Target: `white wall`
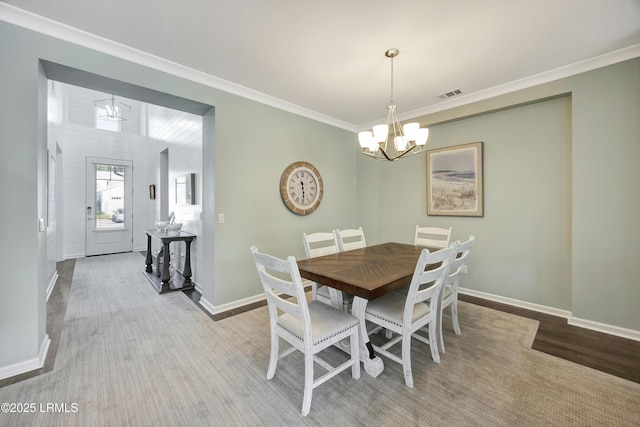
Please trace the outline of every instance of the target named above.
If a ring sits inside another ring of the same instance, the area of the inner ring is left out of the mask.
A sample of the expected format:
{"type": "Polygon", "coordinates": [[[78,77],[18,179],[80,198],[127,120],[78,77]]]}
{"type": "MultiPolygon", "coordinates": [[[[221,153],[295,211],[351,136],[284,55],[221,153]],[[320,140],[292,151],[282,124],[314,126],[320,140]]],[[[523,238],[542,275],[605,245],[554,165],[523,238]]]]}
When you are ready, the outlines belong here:
{"type": "Polygon", "coordinates": [[[63,201],[64,217],[64,258],[71,258],[81,257],[85,255],[86,217],[86,157],[95,157],[133,161],[133,186],[135,202],[133,204],[133,250],[142,250],[146,248],[146,236],[143,230],[148,227],[147,220],[147,205],[145,201],[148,197],[147,172],[148,146],[147,138],[129,134],[122,134],[75,125],[63,125],[63,138],[65,142],[63,184],[65,189],[63,201]]]}
{"type": "Polygon", "coordinates": [[[62,144],[61,126],[63,118],[62,86],[56,82],[48,81],[47,118],[47,148],[48,152],[47,167],[47,215],[46,219],[47,239],[47,255],[46,264],[48,281],[47,286],[47,296],[50,295],[57,279],[56,262],[63,259],[61,251],[62,247],[57,244],[59,239],[61,242],[62,230],[59,209],[62,191],[60,180],[62,175],[63,165],[59,156],[58,150],[62,144]]]}
{"type": "MultiPolygon", "coordinates": [[[[203,141],[202,124],[202,117],[187,113],[153,105],[148,105],[148,114],[150,118],[148,122],[149,147],[148,168],[148,183],[156,185],[156,199],[150,201],[149,218],[150,227],[153,227],[155,221],[168,219],[160,217],[161,203],[167,205],[167,212],[174,212],[176,216],[176,222],[183,224],[182,230],[198,235],[191,245],[191,264],[193,271],[192,279],[197,285],[199,290],[198,278],[202,276],[201,268],[202,263],[198,261],[201,257],[203,237],[202,228],[202,206],[203,202],[202,179],[202,145],[203,141]],[[189,173],[195,174],[195,200],[193,205],[187,205],[176,203],[175,190],[175,179],[189,173]],[[160,173],[160,162],[161,152],[168,150],[168,187],[166,193],[163,191],[160,173]],[[163,200],[162,194],[167,194],[167,200],[163,200]]],[[[176,261],[175,267],[181,271],[184,264],[185,242],[176,242],[171,244],[171,251],[176,261]]],[[[159,242],[152,241],[154,251],[159,250],[159,242]]],[[[213,198],[213,193],[206,196],[213,198]]]]}
{"type": "MultiPolygon", "coordinates": [[[[134,210],[134,250],[146,250],[146,236],[142,230],[153,227],[154,221],[161,218],[156,215],[161,199],[149,200],[149,184],[158,184],[159,152],[170,147],[170,178],[190,171],[196,173],[201,182],[202,156],[202,130],[201,117],[162,107],[150,105],[126,98],[117,98],[133,107],[127,121],[120,122],[122,132],[117,132],[95,129],[94,100],[106,98],[108,94],[71,85],[56,83],[64,89],[65,121],[61,138],[65,141],[65,168],[63,184],[66,190],[63,201],[65,222],[64,254],[67,259],[84,255],[85,236],[84,219],[86,180],[86,156],[133,160],[134,210]]],[[[184,222],[184,230],[201,235],[200,219],[201,207],[200,201],[197,205],[187,207],[169,203],[170,210],[176,210],[178,221],[184,222]]],[[[198,247],[194,244],[192,250],[192,266],[194,270],[194,281],[197,274],[198,247]]],[[[196,200],[202,200],[201,184],[195,187],[199,193],[196,200]]],[[[171,187],[170,200],[176,200],[171,187]]],[[[183,252],[175,244],[178,254],[183,252]]]]}

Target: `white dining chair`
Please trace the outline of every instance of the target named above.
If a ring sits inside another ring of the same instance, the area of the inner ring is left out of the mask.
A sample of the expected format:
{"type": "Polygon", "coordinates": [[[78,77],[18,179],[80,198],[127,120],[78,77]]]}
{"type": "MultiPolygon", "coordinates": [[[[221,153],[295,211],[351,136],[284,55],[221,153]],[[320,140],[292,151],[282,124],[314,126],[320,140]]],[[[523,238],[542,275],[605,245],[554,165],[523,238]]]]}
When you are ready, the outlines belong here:
{"type": "Polygon", "coordinates": [[[451,317],[454,331],[457,336],[461,334],[458,317],[458,288],[462,275],[467,274],[467,264],[469,259],[469,255],[475,241],[475,236],[471,235],[468,240],[462,243],[456,241],[456,248],[455,255],[452,259],[449,276],[442,289],[440,307],[438,315],[438,343],[439,351],[444,353],[444,342],[442,326],[443,313],[445,308],[451,306],[451,317]]]}
{"type": "MultiPolygon", "coordinates": [[[[302,233],[302,239],[306,257],[309,258],[338,253],[339,249],[335,233],[331,232],[317,232],[309,234],[302,233]]],[[[341,292],[337,291],[332,291],[326,286],[318,286],[316,282],[311,282],[312,290],[312,299],[328,304],[332,304],[331,295],[334,294],[334,298],[337,298],[337,304],[343,305],[341,292]]]]}
{"type": "Polygon", "coordinates": [[[418,246],[422,246],[434,248],[447,248],[450,243],[452,231],[452,227],[447,228],[433,227],[421,227],[416,225],[414,244],[418,246]]]}
{"type": "Polygon", "coordinates": [[[407,387],[414,388],[411,360],[411,339],[415,338],[429,345],[432,358],[436,363],[440,362],[437,339],[437,319],[440,290],[448,276],[451,260],[455,250],[455,242],[450,247],[433,252],[423,249],[417,263],[406,295],[399,292],[392,292],[369,302],[366,307],[365,314],[366,320],[399,335],[393,337],[381,346],[373,345],[375,352],[403,366],[405,383],[407,387]],[[400,341],[402,342],[401,357],[388,350],[400,341]],[[428,339],[416,333],[420,328],[428,326],[428,339]]]}
{"type": "Polygon", "coordinates": [[[364,234],[362,227],[355,229],[346,229],[342,230],[338,229],[334,230],[338,244],[340,252],[366,247],[367,246],[364,234]]]}
{"type": "Polygon", "coordinates": [[[271,340],[270,358],[267,373],[267,379],[274,378],[278,360],[298,349],[304,354],[304,389],[301,415],[306,416],[310,411],[313,389],[350,367],[353,379],[359,379],[360,375],[358,319],[343,311],[317,301],[307,301],[300,274],[295,257],[291,256],[284,260],[259,252],[257,247],[253,246],[251,250],[256,267],[265,292],[268,306],[271,340]],[[350,338],[350,359],[338,366],[331,365],[316,354],[346,338],[350,338]],[[318,378],[314,379],[314,361],[328,372],[318,378]],[[279,354],[279,338],[288,342],[291,346],[279,354]]]}

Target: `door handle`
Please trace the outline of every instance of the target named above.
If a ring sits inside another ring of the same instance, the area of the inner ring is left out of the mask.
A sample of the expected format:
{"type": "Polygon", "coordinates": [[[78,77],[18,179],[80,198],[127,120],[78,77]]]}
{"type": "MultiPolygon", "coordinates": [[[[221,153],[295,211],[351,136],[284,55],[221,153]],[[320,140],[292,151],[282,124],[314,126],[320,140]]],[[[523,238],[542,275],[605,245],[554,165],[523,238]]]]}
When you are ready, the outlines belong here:
{"type": "Polygon", "coordinates": [[[85,209],[87,209],[87,215],[90,216],[92,211],[92,207],[90,206],[89,206],[85,209]]]}

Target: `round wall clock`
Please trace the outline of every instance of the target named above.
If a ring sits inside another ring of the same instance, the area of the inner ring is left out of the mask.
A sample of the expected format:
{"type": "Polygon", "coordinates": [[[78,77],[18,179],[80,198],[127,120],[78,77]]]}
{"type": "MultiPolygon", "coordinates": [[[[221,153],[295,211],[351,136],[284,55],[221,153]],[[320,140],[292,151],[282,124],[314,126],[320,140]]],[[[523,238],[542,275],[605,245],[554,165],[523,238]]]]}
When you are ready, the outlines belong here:
{"type": "Polygon", "coordinates": [[[311,213],[317,209],[322,199],[323,193],[323,183],[319,172],[312,164],[302,161],[290,164],[283,172],[280,181],[280,191],[282,199],[287,208],[298,215],[306,215],[311,213]]]}

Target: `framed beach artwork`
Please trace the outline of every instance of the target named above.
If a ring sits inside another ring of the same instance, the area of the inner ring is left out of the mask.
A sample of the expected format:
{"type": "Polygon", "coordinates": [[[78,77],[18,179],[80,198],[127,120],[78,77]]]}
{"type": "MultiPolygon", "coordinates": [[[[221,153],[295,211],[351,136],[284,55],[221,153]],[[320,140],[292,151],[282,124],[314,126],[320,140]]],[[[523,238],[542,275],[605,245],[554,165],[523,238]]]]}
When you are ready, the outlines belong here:
{"type": "Polygon", "coordinates": [[[483,217],[483,142],[472,143],[430,150],[427,151],[427,215],[453,216],[470,216],[483,217]]]}

